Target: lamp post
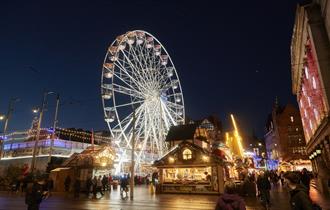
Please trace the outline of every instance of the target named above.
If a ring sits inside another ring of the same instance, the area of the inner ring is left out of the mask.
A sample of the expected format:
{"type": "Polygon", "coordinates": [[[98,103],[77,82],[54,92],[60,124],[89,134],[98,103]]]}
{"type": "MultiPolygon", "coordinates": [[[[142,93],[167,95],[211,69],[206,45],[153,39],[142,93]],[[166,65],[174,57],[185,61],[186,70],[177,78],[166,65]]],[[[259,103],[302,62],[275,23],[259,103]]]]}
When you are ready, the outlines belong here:
{"type": "Polygon", "coordinates": [[[54,119],[53,126],[53,131],[51,139],[51,143],[50,147],[49,158],[48,162],[50,163],[51,162],[52,152],[53,154],[53,149],[55,134],[57,124],[58,120],[57,121],[58,111],[59,103],[60,101],[59,94],[57,94],[56,102],[56,106],[54,119]]]}
{"type": "Polygon", "coordinates": [[[133,106],[133,117],[132,124],[133,122],[132,137],[132,142],[131,159],[131,166],[130,189],[130,199],[133,200],[134,194],[134,184],[135,168],[135,162],[134,158],[135,148],[135,126],[136,118],[135,113],[135,109],[133,106]]]}
{"type": "Polygon", "coordinates": [[[3,155],[4,145],[4,138],[5,138],[8,126],[9,120],[11,117],[12,113],[14,109],[14,103],[19,101],[21,99],[17,98],[11,98],[9,103],[8,110],[6,115],[2,115],[0,116],[0,120],[5,120],[3,131],[3,137],[4,137],[2,141],[0,143],[0,161],[3,155]]]}
{"type": "MultiPolygon", "coordinates": [[[[33,173],[35,169],[36,161],[36,156],[38,144],[40,136],[40,128],[43,115],[44,110],[46,105],[47,95],[55,93],[53,92],[44,92],[41,108],[40,112],[39,117],[37,128],[37,133],[35,142],[33,150],[33,154],[31,164],[31,173],[33,173]]],[[[33,110],[34,113],[37,113],[35,112],[37,111],[33,110]]]]}

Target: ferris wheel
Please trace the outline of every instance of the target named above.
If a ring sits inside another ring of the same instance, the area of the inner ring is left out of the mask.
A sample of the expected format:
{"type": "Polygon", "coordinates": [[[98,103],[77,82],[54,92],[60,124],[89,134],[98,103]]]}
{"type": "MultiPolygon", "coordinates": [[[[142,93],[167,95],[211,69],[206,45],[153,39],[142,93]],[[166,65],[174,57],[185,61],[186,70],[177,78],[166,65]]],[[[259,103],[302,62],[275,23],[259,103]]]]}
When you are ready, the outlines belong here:
{"type": "Polygon", "coordinates": [[[122,163],[130,162],[133,135],[136,149],[135,155],[136,165],[138,168],[140,163],[151,163],[162,155],[168,150],[165,138],[170,126],[184,123],[185,115],[184,102],[182,90],[179,78],[173,63],[169,55],[163,46],[154,36],[147,32],[139,30],[134,31],[130,31],[117,37],[109,47],[105,57],[102,71],[101,86],[102,101],[104,110],[104,116],[117,150],[117,163],[116,172],[121,172],[122,163]]]}

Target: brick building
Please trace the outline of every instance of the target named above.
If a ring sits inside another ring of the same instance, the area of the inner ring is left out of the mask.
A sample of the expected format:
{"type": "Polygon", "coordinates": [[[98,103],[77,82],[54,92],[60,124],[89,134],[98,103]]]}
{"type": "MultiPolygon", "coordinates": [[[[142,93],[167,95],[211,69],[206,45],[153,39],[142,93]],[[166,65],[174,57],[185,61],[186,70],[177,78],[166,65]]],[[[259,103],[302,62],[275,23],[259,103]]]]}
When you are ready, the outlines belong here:
{"type": "Polygon", "coordinates": [[[307,157],[305,148],[306,144],[303,131],[301,119],[299,111],[295,106],[291,104],[287,104],[286,106],[282,107],[278,105],[278,102],[275,102],[272,112],[268,117],[266,125],[265,144],[266,144],[267,156],[269,160],[277,160],[279,163],[284,162],[292,164],[294,170],[298,160],[304,160],[308,159],[307,157]]]}

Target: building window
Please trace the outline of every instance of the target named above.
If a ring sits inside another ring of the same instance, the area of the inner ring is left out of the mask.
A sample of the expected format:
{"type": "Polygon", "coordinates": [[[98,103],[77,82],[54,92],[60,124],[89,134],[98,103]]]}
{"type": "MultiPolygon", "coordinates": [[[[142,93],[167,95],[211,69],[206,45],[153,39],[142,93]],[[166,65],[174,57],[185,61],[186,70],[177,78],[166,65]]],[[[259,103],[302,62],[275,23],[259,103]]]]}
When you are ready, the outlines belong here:
{"type": "Polygon", "coordinates": [[[305,66],[305,73],[307,80],[309,77],[308,68],[309,67],[305,66]]]}
{"type": "Polygon", "coordinates": [[[317,88],[316,83],[316,81],[314,77],[312,79],[312,84],[314,89],[316,89],[317,88]]]}
{"type": "Polygon", "coordinates": [[[291,116],[290,117],[291,122],[294,122],[294,118],[295,117],[291,116]]]}
{"type": "Polygon", "coordinates": [[[296,128],[296,131],[300,130],[298,129],[300,128],[296,128]]]}
{"type": "Polygon", "coordinates": [[[192,151],[189,149],[185,149],[182,154],[183,154],[183,159],[186,160],[192,159],[192,151]]]}

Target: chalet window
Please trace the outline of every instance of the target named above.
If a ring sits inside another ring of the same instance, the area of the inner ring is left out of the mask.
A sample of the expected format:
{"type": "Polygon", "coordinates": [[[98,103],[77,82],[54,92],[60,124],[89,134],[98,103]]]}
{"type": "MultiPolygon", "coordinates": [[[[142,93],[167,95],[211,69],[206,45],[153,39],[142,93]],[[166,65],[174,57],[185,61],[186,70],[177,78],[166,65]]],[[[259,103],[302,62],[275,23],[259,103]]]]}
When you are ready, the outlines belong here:
{"type": "Polygon", "coordinates": [[[183,159],[186,160],[192,159],[192,151],[189,149],[185,149],[182,154],[183,154],[183,159]]]}

